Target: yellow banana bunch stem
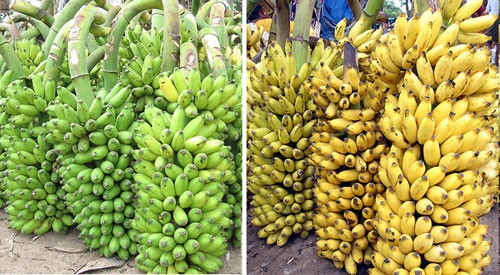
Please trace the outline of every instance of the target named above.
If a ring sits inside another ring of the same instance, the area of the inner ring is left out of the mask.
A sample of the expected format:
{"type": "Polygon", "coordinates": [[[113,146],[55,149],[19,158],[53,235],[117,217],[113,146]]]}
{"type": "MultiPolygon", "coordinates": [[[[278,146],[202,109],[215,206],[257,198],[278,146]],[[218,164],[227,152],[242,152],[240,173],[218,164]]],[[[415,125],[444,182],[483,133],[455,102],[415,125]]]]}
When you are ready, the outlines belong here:
{"type": "Polygon", "coordinates": [[[290,36],[290,12],[289,14],[290,6],[290,1],[288,0],[278,0],[277,2],[276,23],[277,27],[276,34],[276,39],[282,48],[284,48],[286,39],[290,36]]]}
{"type": "Polygon", "coordinates": [[[292,53],[295,58],[296,62],[296,70],[299,71],[303,64],[307,62],[308,58],[309,38],[309,30],[310,22],[312,18],[312,14],[315,1],[313,0],[305,0],[299,2],[296,8],[297,11],[294,23],[295,22],[299,23],[294,27],[292,39],[292,53]]]}

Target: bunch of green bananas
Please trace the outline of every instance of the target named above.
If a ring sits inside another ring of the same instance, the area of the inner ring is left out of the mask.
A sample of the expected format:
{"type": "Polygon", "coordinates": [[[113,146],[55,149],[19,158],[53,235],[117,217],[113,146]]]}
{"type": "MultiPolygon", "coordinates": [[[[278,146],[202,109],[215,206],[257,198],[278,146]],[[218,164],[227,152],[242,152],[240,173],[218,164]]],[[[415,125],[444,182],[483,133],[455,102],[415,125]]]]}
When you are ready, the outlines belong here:
{"type": "Polygon", "coordinates": [[[138,23],[135,27],[128,27],[119,49],[120,55],[120,61],[122,69],[120,78],[124,85],[129,85],[133,88],[131,101],[136,103],[135,110],[138,112],[143,112],[146,105],[155,105],[162,108],[166,107],[165,99],[156,97],[162,94],[155,94],[155,90],[159,88],[157,78],[161,70],[162,59],[161,52],[163,34],[156,29],[150,30],[143,29],[138,23]]]}
{"type": "Polygon", "coordinates": [[[339,269],[344,268],[350,274],[357,274],[359,264],[370,264],[372,247],[377,242],[377,234],[374,227],[375,212],[373,208],[376,195],[381,193],[386,189],[377,176],[380,156],[386,151],[387,147],[385,140],[377,127],[377,116],[382,106],[382,101],[385,95],[385,85],[367,80],[365,75],[353,67],[348,67],[343,80],[338,79],[330,67],[325,65],[314,71],[311,79],[306,81],[306,86],[317,107],[315,115],[317,119],[311,138],[311,149],[310,162],[316,167],[314,192],[316,205],[316,212],[313,219],[318,239],[317,244],[318,256],[333,260],[333,264],[339,269]]]}
{"type": "Polygon", "coordinates": [[[47,156],[57,163],[57,170],[63,190],[67,192],[65,196],[65,202],[70,212],[75,216],[74,220],[79,230],[84,243],[94,249],[99,249],[101,255],[109,257],[116,253],[121,259],[128,259],[130,253],[135,254],[137,250],[134,243],[133,232],[127,231],[130,227],[130,220],[135,214],[131,203],[135,195],[131,192],[132,178],[135,170],[131,167],[133,148],[133,138],[130,129],[135,119],[135,113],[132,108],[132,103],[126,103],[131,93],[130,87],[118,84],[110,91],[100,90],[92,104],[88,106],[74,94],[61,87],[58,91],[58,99],[46,109],[48,113],[53,118],[45,125],[49,131],[46,138],[47,142],[54,145],[53,149],[48,152],[47,156]]]}
{"type": "Polygon", "coordinates": [[[32,39],[20,39],[15,41],[15,45],[16,53],[19,59],[23,66],[26,75],[32,73],[36,73],[44,70],[45,57],[41,49],[40,45],[36,42],[34,38],[32,39]],[[42,64],[42,66],[38,65],[42,64]]]}
{"type": "Polygon", "coordinates": [[[27,234],[33,233],[39,235],[43,234],[52,228],[56,232],[64,234],[73,223],[72,217],[68,212],[64,203],[65,192],[61,188],[57,180],[57,175],[53,170],[53,162],[47,155],[51,147],[44,138],[48,131],[42,124],[43,118],[39,115],[44,114],[49,101],[55,98],[55,86],[52,82],[44,87],[40,76],[32,74],[27,80],[16,80],[7,85],[13,73],[9,70],[2,79],[1,83],[4,96],[0,101],[3,125],[1,131],[3,158],[3,175],[2,184],[5,190],[2,195],[10,202],[6,209],[9,221],[9,227],[27,234]]]}
{"type": "MultiPolygon", "coordinates": [[[[178,106],[172,115],[153,106],[147,106],[142,118],[134,134],[134,138],[140,148],[134,156],[135,162],[134,188],[137,194],[136,215],[131,225],[139,233],[137,237],[139,253],[136,259],[139,268],[145,271],[165,273],[176,272],[214,272],[223,266],[220,257],[226,254],[227,241],[223,234],[225,230],[231,230],[233,224],[232,217],[233,205],[221,202],[228,191],[228,187],[236,183],[235,166],[230,147],[225,146],[223,140],[213,138],[217,133],[217,123],[213,107],[209,101],[207,106],[198,105],[201,113],[193,117],[188,116],[187,106],[178,106]]],[[[204,90],[214,93],[225,91],[219,85],[222,80],[214,82],[207,76],[208,82],[199,83],[204,90]]],[[[173,86],[169,93],[177,93],[179,86],[173,86]]],[[[196,82],[189,82],[190,87],[194,89],[196,82]]],[[[196,100],[191,92],[191,100],[196,100]]]]}

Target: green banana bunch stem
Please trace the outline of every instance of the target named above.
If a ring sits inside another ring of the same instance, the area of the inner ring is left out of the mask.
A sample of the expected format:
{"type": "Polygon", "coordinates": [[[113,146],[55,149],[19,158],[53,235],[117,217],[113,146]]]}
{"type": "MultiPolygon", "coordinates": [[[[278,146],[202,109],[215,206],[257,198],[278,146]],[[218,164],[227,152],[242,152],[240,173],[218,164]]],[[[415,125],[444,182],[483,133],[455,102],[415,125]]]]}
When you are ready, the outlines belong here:
{"type": "Polygon", "coordinates": [[[102,25],[92,24],[89,31],[90,31],[91,35],[92,34],[96,37],[103,37],[108,35],[110,30],[110,28],[102,25]]]}
{"type": "Polygon", "coordinates": [[[30,20],[33,25],[38,31],[42,36],[44,40],[46,39],[50,30],[50,29],[45,23],[40,20],[34,18],[30,18],[30,20]]]}
{"type": "Polygon", "coordinates": [[[274,13],[273,13],[270,30],[269,36],[269,40],[267,41],[276,41],[277,37],[277,27],[278,13],[276,12],[274,13]]]}
{"type": "Polygon", "coordinates": [[[105,50],[105,45],[102,45],[97,48],[88,56],[87,61],[87,69],[89,72],[104,58],[105,50]]]}
{"type": "Polygon", "coordinates": [[[45,10],[35,6],[27,2],[22,1],[18,0],[12,0],[9,7],[10,9],[29,16],[40,20],[46,24],[50,26],[54,23],[54,17],[53,17],[45,10]]]}
{"type": "Polygon", "coordinates": [[[46,85],[47,81],[52,80],[57,83],[60,73],[60,66],[64,60],[66,49],[68,37],[68,33],[71,27],[74,23],[73,19],[65,23],[53,41],[48,54],[47,62],[44,77],[44,85],[46,85]]]}
{"type": "Polygon", "coordinates": [[[172,71],[179,64],[179,60],[180,34],[180,20],[179,5],[178,0],[162,0],[164,8],[164,26],[163,33],[164,31],[163,42],[163,54],[162,71],[172,71]]]}
{"type": "Polygon", "coordinates": [[[44,10],[48,10],[51,5],[53,4],[53,0],[43,0],[40,5],[40,9],[44,10]]]}
{"type": "Polygon", "coordinates": [[[155,9],[162,9],[162,4],[160,0],[138,0],[125,4],[116,17],[116,21],[110,32],[110,33],[106,42],[108,46],[106,50],[107,59],[105,60],[103,73],[105,84],[105,89],[110,90],[118,82],[118,62],[120,42],[129,23],[135,16],[146,10],[155,9]]]}
{"type": "Polygon", "coordinates": [[[191,10],[192,14],[196,15],[200,6],[200,0],[192,0],[191,5],[191,10]]]}
{"type": "Polygon", "coordinates": [[[152,11],[151,26],[151,31],[158,30],[156,31],[160,30],[163,26],[164,19],[163,12],[163,11],[159,9],[155,9],[152,11]]]}
{"type": "Polygon", "coordinates": [[[98,6],[108,11],[109,10],[114,7],[107,1],[105,0],[95,0],[95,1],[97,5],[98,6]]]}
{"type": "Polygon", "coordinates": [[[226,5],[221,1],[219,1],[211,5],[210,14],[210,20],[211,26],[217,34],[222,51],[224,53],[229,44],[227,34],[227,32],[225,28],[225,24],[224,17],[226,9],[226,5]]]}
{"type": "Polygon", "coordinates": [[[65,24],[67,22],[73,18],[74,16],[87,1],[88,0],[71,0],[63,9],[58,15],[55,20],[51,25],[49,33],[42,48],[43,51],[47,56],[57,34],[65,24]]]}
{"type": "MultiPolygon", "coordinates": [[[[277,27],[276,34],[276,40],[283,50],[285,47],[285,43],[290,35],[290,0],[278,0],[277,3],[276,22],[277,27]]],[[[274,22],[274,17],[273,20],[274,22]]]]}
{"type": "Polygon", "coordinates": [[[213,72],[215,78],[222,74],[226,74],[226,68],[224,56],[223,56],[216,32],[210,28],[205,28],[200,30],[199,34],[206,53],[208,58],[210,67],[213,72]]]}
{"type": "Polygon", "coordinates": [[[91,87],[91,83],[87,67],[86,47],[88,34],[94,20],[95,20],[98,11],[96,7],[92,6],[86,6],[80,10],[80,11],[76,17],[74,26],[70,30],[70,35],[68,41],[68,60],[71,78],[74,85],[77,96],[81,99],[89,106],[91,105],[95,97],[91,87]]]}
{"type": "Polygon", "coordinates": [[[121,6],[117,5],[119,6],[115,6],[108,10],[106,17],[106,22],[102,25],[106,27],[111,27],[114,19],[120,11],[121,10],[121,6]]]}
{"type": "Polygon", "coordinates": [[[25,76],[23,68],[19,59],[12,46],[9,42],[10,41],[6,40],[4,36],[0,33],[0,54],[3,58],[9,69],[13,71],[14,72],[13,79],[14,80],[25,76]]]}
{"type": "Polygon", "coordinates": [[[312,15],[313,9],[315,2],[314,0],[305,0],[299,2],[296,9],[297,11],[294,22],[295,22],[293,35],[292,40],[292,53],[296,60],[296,70],[299,71],[303,64],[307,62],[308,57],[309,39],[309,33],[310,23],[312,19],[312,15]]]}
{"type": "Polygon", "coordinates": [[[189,71],[190,71],[196,68],[198,68],[198,56],[196,47],[193,43],[189,42],[188,42],[181,44],[180,51],[180,68],[184,70],[186,76],[189,71]]]}
{"type": "Polygon", "coordinates": [[[37,34],[36,31],[32,31],[31,28],[24,30],[21,34],[21,38],[23,33],[28,32],[35,35],[29,38],[31,38],[39,34],[43,35],[44,40],[46,38],[50,29],[45,23],[38,19],[20,13],[16,13],[9,19],[11,19],[9,23],[1,23],[1,25],[5,25],[6,29],[0,28],[2,30],[8,30],[12,33],[17,30],[14,26],[15,23],[23,22],[26,23],[30,23],[38,30],[37,34]]]}
{"type": "Polygon", "coordinates": [[[197,17],[196,18],[196,23],[198,27],[198,29],[209,28],[210,26],[207,22],[197,17]]]}

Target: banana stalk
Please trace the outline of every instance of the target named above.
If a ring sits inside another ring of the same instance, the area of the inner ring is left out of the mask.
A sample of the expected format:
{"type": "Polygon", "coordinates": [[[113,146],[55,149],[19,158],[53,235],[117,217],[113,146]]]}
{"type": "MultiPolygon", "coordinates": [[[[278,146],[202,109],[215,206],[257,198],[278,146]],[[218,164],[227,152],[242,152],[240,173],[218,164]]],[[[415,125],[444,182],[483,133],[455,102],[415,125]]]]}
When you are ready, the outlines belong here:
{"type": "Polygon", "coordinates": [[[105,60],[103,74],[106,89],[109,90],[118,82],[118,61],[120,42],[129,23],[135,16],[146,10],[153,9],[162,9],[162,4],[160,0],[148,1],[150,0],[137,0],[139,1],[130,2],[124,6],[117,15],[115,24],[111,30],[106,42],[107,45],[106,50],[107,59],[105,60]]]}
{"type": "Polygon", "coordinates": [[[161,29],[163,25],[164,20],[163,11],[159,9],[155,9],[152,11],[151,26],[151,31],[157,31],[161,29]]]}
{"type": "Polygon", "coordinates": [[[47,56],[53,43],[56,36],[64,25],[68,21],[73,18],[78,11],[87,1],[85,0],[71,0],[58,15],[54,22],[51,25],[49,33],[42,48],[43,51],[47,56]]]}
{"type": "Polygon", "coordinates": [[[46,39],[50,30],[50,29],[45,23],[40,20],[34,18],[30,18],[30,21],[33,25],[38,31],[42,36],[44,40],[46,39]]]}
{"type": "Polygon", "coordinates": [[[60,73],[60,67],[64,59],[64,55],[66,51],[66,47],[68,38],[68,33],[70,29],[74,22],[73,18],[65,24],[63,26],[57,34],[50,48],[50,52],[46,55],[50,57],[47,60],[46,69],[44,75],[44,87],[49,80],[55,81],[57,83],[60,73]]]}
{"type": "Polygon", "coordinates": [[[114,6],[114,7],[108,10],[105,23],[103,25],[107,27],[111,27],[112,24],[114,19],[117,15],[121,9],[121,6],[117,5],[119,6],[114,6]]]}
{"type": "Polygon", "coordinates": [[[172,71],[179,62],[180,29],[180,23],[179,4],[177,0],[162,0],[164,8],[164,26],[163,33],[164,31],[163,44],[163,54],[162,71],[172,71]]]}
{"type": "Polygon", "coordinates": [[[51,5],[53,4],[53,0],[44,0],[42,1],[41,1],[40,5],[40,9],[44,10],[48,10],[51,5]]]}
{"type": "Polygon", "coordinates": [[[13,70],[14,74],[13,79],[16,79],[25,76],[21,63],[11,44],[10,44],[8,40],[6,40],[4,36],[0,33],[0,54],[3,58],[5,62],[10,70],[13,70]]]}
{"type": "Polygon", "coordinates": [[[196,47],[193,43],[189,42],[186,42],[181,45],[180,50],[180,67],[183,71],[186,77],[188,75],[191,70],[198,68],[198,56],[196,47]]]}
{"type": "Polygon", "coordinates": [[[286,39],[288,39],[290,35],[290,1],[288,0],[278,0],[277,3],[277,12],[275,12],[277,15],[277,19],[276,23],[277,27],[277,35],[276,39],[277,41],[284,50],[285,46],[286,39]]]}
{"type": "Polygon", "coordinates": [[[218,1],[212,5],[210,12],[210,21],[212,29],[214,29],[218,36],[220,45],[221,45],[222,51],[224,53],[229,44],[228,39],[227,32],[225,26],[224,16],[226,9],[224,2],[220,1],[218,1]]]}
{"type": "Polygon", "coordinates": [[[103,59],[105,51],[105,46],[103,45],[104,46],[100,46],[93,51],[92,52],[88,57],[87,60],[87,69],[89,72],[103,59]]]}
{"type": "Polygon", "coordinates": [[[92,90],[90,79],[87,69],[86,47],[88,34],[91,26],[96,17],[98,17],[97,8],[93,6],[85,6],[77,15],[73,26],[70,30],[68,42],[68,60],[71,77],[74,84],[77,96],[82,99],[89,107],[94,99],[94,94],[92,90]]]}
{"type": "Polygon", "coordinates": [[[369,0],[366,5],[364,10],[359,20],[362,20],[363,24],[362,28],[361,29],[361,33],[371,28],[371,27],[374,23],[381,8],[384,1],[382,0],[369,0]]]}
{"type": "Polygon", "coordinates": [[[302,65],[306,63],[308,59],[309,37],[309,33],[310,23],[312,18],[312,14],[315,2],[314,0],[308,0],[304,1],[300,1],[297,6],[297,11],[296,16],[294,22],[299,23],[294,25],[294,30],[292,40],[292,53],[296,60],[296,70],[299,71],[302,65]]]}
{"type": "Polygon", "coordinates": [[[50,26],[54,23],[54,17],[53,17],[45,10],[35,6],[27,2],[22,1],[18,0],[12,0],[10,4],[9,9],[13,10],[18,12],[29,16],[40,20],[46,24],[50,26]]]}
{"type": "Polygon", "coordinates": [[[191,13],[193,14],[197,14],[198,10],[200,6],[200,0],[192,0],[191,5],[191,13]]]}
{"type": "Polygon", "coordinates": [[[203,28],[205,29],[200,30],[200,35],[202,43],[205,49],[210,67],[212,70],[215,78],[219,77],[218,76],[226,73],[226,68],[224,56],[223,56],[221,51],[221,47],[218,40],[217,35],[213,29],[207,28],[203,28]]]}

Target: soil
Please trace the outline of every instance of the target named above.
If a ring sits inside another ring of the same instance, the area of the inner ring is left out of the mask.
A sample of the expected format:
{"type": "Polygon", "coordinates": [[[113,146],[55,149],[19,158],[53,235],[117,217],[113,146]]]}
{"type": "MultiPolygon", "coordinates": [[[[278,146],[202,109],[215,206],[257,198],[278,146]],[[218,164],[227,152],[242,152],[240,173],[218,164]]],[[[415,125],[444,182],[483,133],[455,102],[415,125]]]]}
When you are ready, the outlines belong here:
{"type": "MultiPolygon", "coordinates": [[[[62,235],[51,232],[39,237],[31,235],[25,235],[7,228],[7,215],[2,209],[0,212],[0,274],[39,273],[62,274],[73,274],[87,265],[87,266],[119,266],[94,270],[88,272],[90,273],[109,274],[134,274],[143,273],[136,267],[133,259],[124,262],[114,258],[107,259],[99,256],[98,251],[89,251],[87,247],[78,238],[78,232],[75,228],[66,235],[62,235]]],[[[230,247],[229,252],[224,260],[225,267],[219,271],[222,274],[241,274],[242,270],[241,259],[241,249],[230,247]]]]}
{"type": "MultiPolygon", "coordinates": [[[[272,246],[267,245],[264,239],[260,239],[257,235],[258,228],[254,226],[249,225],[247,232],[247,271],[248,275],[266,274],[300,274],[305,275],[328,274],[347,274],[346,272],[340,271],[334,267],[332,262],[326,259],[320,258],[316,255],[315,237],[313,232],[305,240],[299,237],[291,238],[284,247],[272,246]]],[[[492,262],[490,266],[486,268],[484,274],[500,274],[499,249],[499,240],[500,234],[499,229],[500,215],[498,203],[489,213],[480,219],[482,223],[486,223],[489,227],[487,239],[491,241],[492,245],[489,253],[492,257],[492,262]]],[[[367,274],[367,269],[362,267],[358,272],[360,274],[367,274]]]]}

